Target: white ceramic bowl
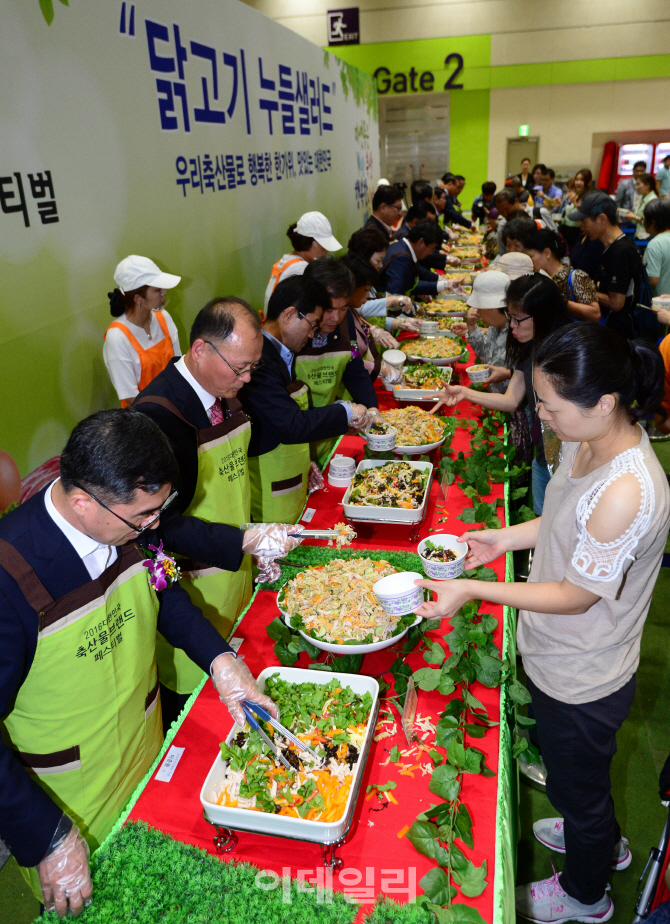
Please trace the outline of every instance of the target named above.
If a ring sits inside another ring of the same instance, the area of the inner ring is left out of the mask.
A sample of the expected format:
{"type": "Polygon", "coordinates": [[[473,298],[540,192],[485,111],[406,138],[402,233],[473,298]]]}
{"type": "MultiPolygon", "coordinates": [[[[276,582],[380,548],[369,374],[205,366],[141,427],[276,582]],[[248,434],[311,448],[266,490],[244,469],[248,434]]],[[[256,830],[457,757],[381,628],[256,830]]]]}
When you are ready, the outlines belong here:
{"type": "Polygon", "coordinates": [[[458,542],[458,537],[452,534],[434,534],[419,543],[417,550],[421,558],[422,564],[427,576],[436,580],[447,580],[456,578],[463,572],[465,559],[468,549],[467,543],[458,542]],[[424,553],[427,541],[431,541],[435,545],[442,548],[449,548],[458,555],[457,559],[451,562],[438,562],[430,560],[424,557],[424,553]]]}
{"type": "Polygon", "coordinates": [[[375,433],[368,430],[363,433],[371,451],[388,451],[394,449],[396,444],[397,432],[397,428],[393,427],[386,433],[375,433]]]}
{"type": "Polygon", "coordinates": [[[435,320],[419,320],[419,335],[434,335],[437,331],[439,326],[439,322],[435,320]]]}
{"type": "Polygon", "coordinates": [[[413,455],[423,455],[427,454],[441,446],[445,440],[445,436],[441,440],[434,443],[417,446],[400,446],[396,444],[394,448],[394,452],[400,455],[404,454],[412,456],[413,455]]]}
{"type": "MultiPolygon", "coordinates": [[[[339,644],[319,640],[298,629],[299,633],[304,639],[317,648],[336,655],[349,655],[368,654],[385,649],[402,640],[411,626],[396,635],[384,640],[367,644],[339,644]]],[[[291,621],[289,613],[277,605],[287,626],[291,627],[291,621]]],[[[412,625],[416,625],[420,622],[422,617],[417,616],[412,625]]]]}
{"type": "Polygon", "coordinates": [[[404,365],[406,361],[406,355],[402,351],[393,349],[391,350],[386,350],[381,357],[386,362],[395,367],[401,369],[404,365]]]}
{"type": "Polygon", "coordinates": [[[338,478],[333,476],[329,473],[327,479],[329,485],[333,487],[342,488],[346,489],[351,486],[353,478],[352,477],[346,478],[338,478]]]}
{"type": "Polygon", "coordinates": [[[481,383],[487,381],[491,374],[491,370],[485,366],[482,368],[481,364],[466,367],[466,372],[471,382],[476,383],[481,383]]]}
{"type": "Polygon", "coordinates": [[[418,572],[399,572],[383,578],[376,582],[373,587],[373,592],[385,612],[390,615],[403,616],[415,611],[424,603],[424,593],[423,588],[415,586],[414,580],[423,578],[418,572]]]}

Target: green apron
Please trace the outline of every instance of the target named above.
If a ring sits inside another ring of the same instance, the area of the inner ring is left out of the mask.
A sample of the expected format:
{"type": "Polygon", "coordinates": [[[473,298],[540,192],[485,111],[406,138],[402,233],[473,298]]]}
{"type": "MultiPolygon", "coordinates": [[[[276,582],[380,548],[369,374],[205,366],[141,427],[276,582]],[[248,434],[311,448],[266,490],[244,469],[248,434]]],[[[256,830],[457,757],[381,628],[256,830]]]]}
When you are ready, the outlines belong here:
{"type": "MultiPolygon", "coordinates": [[[[307,496],[307,486],[310,464],[310,448],[308,443],[291,445],[280,444],[273,450],[259,456],[249,458],[249,465],[251,484],[251,515],[254,522],[263,523],[296,523],[301,515],[307,496]]],[[[303,411],[309,408],[309,394],[307,385],[301,381],[288,382],[287,391],[303,411]]]]}
{"type": "MultiPolygon", "coordinates": [[[[310,391],[313,406],[318,407],[329,405],[336,401],[342,378],[348,364],[351,360],[351,347],[346,314],[332,340],[321,347],[313,348],[311,340],[301,353],[296,356],[295,369],[296,378],[306,383],[310,391]]],[[[332,437],[310,444],[311,456],[322,470],[338,437],[332,437]]]]}
{"type": "MultiPolygon", "coordinates": [[[[370,332],[370,325],[363,321],[356,311],[349,307],[348,310],[352,316],[357,335],[357,340],[356,347],[364,362],[369,362],[373,363],[373,369],[370,375],[373,383],[379,375],[382,361],[381,355],[373,338],[370,332]]],[[[338,399],[347,400],[354,400],[342,382],[341,381],[337,395],[338,399]]]]}
{"type": "MultiPolygon", "coordinates": [[[[198,431],[198,476],[195,494],[184,515],[198,517],[206,522],[225,523],[238,526],[251,520],[251,494],[247,455],[252,427],[237,399],[226,399],[230,415],[222,423],[198,431]]],[[[239,571],[231,572],[187,559],[178,559],[182,574],[180,581],[192,600],[224,638],[228,636],[238,616],[250,601],[252,589],[251,558],[245,555],[239,571]]],[[[179,694],[192,693],[205,674],[182,650],[173,648],[158,632],[156,649],[161,683],[179,694]]],[[[163,406],[188,424],[193,426],[168,399],[149,395],[145,401],[163,406]]]]}
{"type": "MultiPolygon", "coordinates": [[[[0,565],[14,577],[27,600],[39,615],[38,637],[34,661],[11,709],[0,727],[4,741],[13,749],[36,783],[46,790],[55,803],[75,821],[92,850],[96,849],[113,827],[130,796],[149,769],[160,748],[163,737],[155,652],[158,598],[149,583],[147,570],[141,564],[145,556],[133,542],[123,547],[117,560],[98,577],[54,602],[27,561],[6,541],[0,541],[0,565]]],[[[43,900],[36,869],[21,868],[37,899],[43,900]]]]}

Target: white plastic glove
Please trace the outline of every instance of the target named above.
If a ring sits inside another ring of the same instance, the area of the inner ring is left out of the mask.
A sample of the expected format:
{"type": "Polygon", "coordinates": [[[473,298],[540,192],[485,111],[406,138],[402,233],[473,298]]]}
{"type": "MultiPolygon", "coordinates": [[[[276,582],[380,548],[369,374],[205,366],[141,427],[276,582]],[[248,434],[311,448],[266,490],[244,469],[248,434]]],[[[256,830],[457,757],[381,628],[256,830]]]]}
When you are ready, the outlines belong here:
{"type": "Polygon", "coordinates": [[[226,653],[217,657],[212,665],[212,680],[221,700],[226,706],[235,722],[241,727],[245,726],[246,718],[241,703],[244,699],[257,703],[271,713],[275,718],[279,720],[279,711],[273,701],[259,691],[253,676],[244,662],[242,656],[226,653]]]}
{"type": "Polygon", "coordinates": [[[56,911],[59,917],[64,917],[69,912],[74,916],[78,916],[84,908],[92,903],[92,887],[89,868],[89,849],[76,824],[67,830],[71,820],[64,813],[53,837],[47,854],[37,867],[45,907],[47,911],[56,911]]]}
{"type": "Polygon", "coordinates": [[[375,325],[371,327],[371,335],[376,344],[378,344],[386,349],[397,349],[399,344],[397,340],[387,331],[375,325]]]}
{"type": "Polygon", "coordinates": [[[363,405],[353,403],[355,404],[351,404],[352,412],[352,417],[350,422],[350,426],[357,430],[363,431],[369,428],[370,422],[370,415],[368,409],[363,405]]]}
{"type": "Polygon", "coordinates": [[[275,564],[275,559],[283,557],[298,546],[302,540],[298,534],[305,528],[300,525],[272,523],[270,524],[245,524],[240,527],[245,530],[242,546],[242,551],[253,556],[259,571],[256,582],[272,582],[278,579],[280,572],[279,566],[275,564]]]}
{"type": "Polygon", "coordinates": [[[404,312],[410,314],[414,314],[414,307],[411,298],[407,296],[397,295],[386,296],[387,308],[397,306],[404,312]]]}
{"type": "Polygon", "coordinates": [[[461,265],[461,259],[455,256],[448,256],[446,262],[449,266],[458,267],[461,265]]]}
{"type": "Polygon", "coordinates": [[[308,476],[308,494],[310,494],[317,490],[323,489],[325,487],[325,483],[323,475],[316,462],[311,461],[308,476]]]}
{"type": "Polygon", "coordinates": [[[400,370],[388,363],[382,362],[380,370],[380,374],[382,379],[385,384],[394,385],[402,384],[403,377],[400,370]]]}
{"type": "Polygon", "coordinates": [[[399,318],[394,318],[392,324],[395,329],[411,331],[418,333],[419,331],[419,322],[418,318],[398,317],[399,318]]]}

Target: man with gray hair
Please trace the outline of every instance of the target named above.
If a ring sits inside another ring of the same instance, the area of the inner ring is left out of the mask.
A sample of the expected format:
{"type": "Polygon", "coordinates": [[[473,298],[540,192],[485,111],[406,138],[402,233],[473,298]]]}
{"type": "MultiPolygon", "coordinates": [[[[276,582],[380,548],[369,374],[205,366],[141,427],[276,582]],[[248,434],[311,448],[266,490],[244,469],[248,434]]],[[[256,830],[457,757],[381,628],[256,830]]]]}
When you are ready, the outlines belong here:
{"type": "MultiPolygon", "coordinates": [[[[250,520],[251,492],[247,453],[252,427],[236,395],[261,363],[263,340],[259,318],[250,305],[240,298],[230,296],[213,299],[197,315],[190,333],[190,348],[181,359],[174,359],[136,398],[133,406],[153,419],[168,438],[179,464],[180,474],[176,484],[179,494],[169,514],[162,520],[159,535],[166,549],[185,557],[180,563],[183,585],[225,639],[250,598],[252,587],[250,555],[255,555],[262,574],[270,561],[296,548],[301,527],[261,523],[245,529],[250,520]]],[[[199,667],[159,637],[158,656],[166,728],[175,718],[204,675],[199,667]]]]}

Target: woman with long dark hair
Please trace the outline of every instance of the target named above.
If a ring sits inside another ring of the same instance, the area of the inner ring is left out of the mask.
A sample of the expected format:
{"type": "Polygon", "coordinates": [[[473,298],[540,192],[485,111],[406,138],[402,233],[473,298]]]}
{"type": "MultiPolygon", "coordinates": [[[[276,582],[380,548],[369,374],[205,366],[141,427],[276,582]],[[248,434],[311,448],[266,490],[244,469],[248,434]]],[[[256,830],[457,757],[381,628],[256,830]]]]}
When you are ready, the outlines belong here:
{"type": "Polygon", "coordinates": [[[569,324],[547,337],[535,353],[534,380],[540,418],[548,423],[562,441],[562,461],[548,487],[542,518],[507,528],[466,533],[459,538],[471,547],[466,564],[473,567],[488,563],[510,550],[535,549],[529,580],[521,583],[489,583],[472,580],[416,582],[437,593],[437,602],[425,603],[418,613],[426,618],[451,618],[467,600],[479,599],[519,609],[517,643],[526,673],[542,755],[547,768],[547,796],[560,816],[534,822],[534,835],[546,848],[566,855],[563,870],[548,879],[516,887],[516,913],[535,922],[608,921],[614,912],[607,884],[612,870],[628,867],[632,855],[617,823],[611,794],[610,767],[616,748],[616,735],[632,704],[643,627],[666,543],[670,513],[670,494],[666,477],[643,428],[637,423],[656,408],[663,395],[664,373],[659,349],[643,341],[629,342],[610,329],[594,324],[569,324]]]}
{"type": "Polygon", "coordinates": [[[553,230],[536,228],[524,241],[524,252],[531,257],[536,272],[543,271],[549,275],[560,290],[567,302],[568,311],[577,319],[598,322],[601,316],[595,284],[588,274],[582,270],[573,268],[562,262],[566,254],[566,246],[560,235],[553,230]]]}
{"type": "Polygon", "coordinates": [[[511,282],[506,293],[507,308],[503,310],[510,323],[507,347],[507,367],[514,370],[505,395],[477,391],[461,385],[448,385],[438,396],[440,400],[430,413],[435,413],[443,404],[451,408],[464,399],[490,409],[513,412],[527,399],[531,419],[531,432],[535,449],[532,471],[533,508],[536,514],[541,514],[546,486],[551,476],[545,456],[542,429],[536,411],[536,403],[533,385],[533,369],[534,355],[546,338],[554,331],[571,322],[564,298],[552,280],[543,274],[535,273],[519,277],[511,282]]]}

